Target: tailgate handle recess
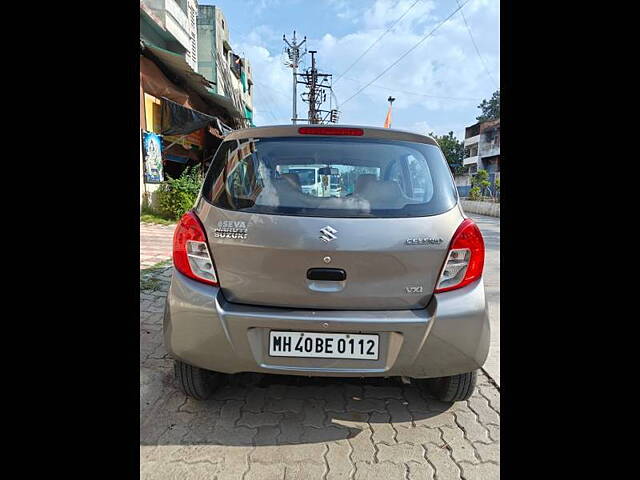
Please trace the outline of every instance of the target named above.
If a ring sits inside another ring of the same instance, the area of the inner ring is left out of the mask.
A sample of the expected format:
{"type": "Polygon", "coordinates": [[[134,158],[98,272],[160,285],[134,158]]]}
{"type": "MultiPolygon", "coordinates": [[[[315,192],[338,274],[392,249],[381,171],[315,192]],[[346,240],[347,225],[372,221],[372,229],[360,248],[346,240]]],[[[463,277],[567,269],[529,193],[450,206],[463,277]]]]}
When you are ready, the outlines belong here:
{"type": "Polygon", "coordinates": [[[346,271],[341,269],[323,268],[312,268],[307,271],[307,279],[311,280],[324,281],[346,281],[346,271]]]}

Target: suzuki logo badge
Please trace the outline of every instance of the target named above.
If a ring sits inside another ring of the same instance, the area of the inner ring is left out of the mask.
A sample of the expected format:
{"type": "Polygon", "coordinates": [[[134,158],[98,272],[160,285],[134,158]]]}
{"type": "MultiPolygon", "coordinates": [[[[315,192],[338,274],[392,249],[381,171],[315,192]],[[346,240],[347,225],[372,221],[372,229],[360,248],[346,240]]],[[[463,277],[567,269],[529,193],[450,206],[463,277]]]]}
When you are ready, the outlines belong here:
{"type": "Polygon", "coordinates": [[[327,243],[337,238],[336,234],[338,230],[336,230],[330,226],[326,226],[320,230],[321,236],[319,237],[323,242],[327,243]]]}

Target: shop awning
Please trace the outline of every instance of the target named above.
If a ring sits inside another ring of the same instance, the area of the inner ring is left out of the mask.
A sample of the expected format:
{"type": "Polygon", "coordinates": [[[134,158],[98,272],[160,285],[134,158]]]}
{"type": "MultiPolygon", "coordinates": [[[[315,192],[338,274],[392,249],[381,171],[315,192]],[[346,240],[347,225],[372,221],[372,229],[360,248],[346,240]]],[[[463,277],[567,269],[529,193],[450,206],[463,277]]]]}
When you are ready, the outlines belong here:
{"type": "Polygon", "coordinates": [[[185,135],[200,129],[211,124],[217,125],[216,117],[211,116],[198,111],[183,106],[166,98],[162,98],[162,129],[161,133],[164,135],[185,135]]]}
{"type": "Polygon", "coordinates": [[[140,40],[144,48],[144,53],[149,53],[153,56],[168,70],[176,77],[181,80],[182,84],[195,91],[210,107],[224,110],[229,117],[242,119],[244,116],[243,112],[238,111],[232,101],[228,98],[224,96],[209,92],[208,88],[211,88],[213,84],[203,76],[195,72],[187,63],[183,56],[150,44],[146,41],[140,40]]]}

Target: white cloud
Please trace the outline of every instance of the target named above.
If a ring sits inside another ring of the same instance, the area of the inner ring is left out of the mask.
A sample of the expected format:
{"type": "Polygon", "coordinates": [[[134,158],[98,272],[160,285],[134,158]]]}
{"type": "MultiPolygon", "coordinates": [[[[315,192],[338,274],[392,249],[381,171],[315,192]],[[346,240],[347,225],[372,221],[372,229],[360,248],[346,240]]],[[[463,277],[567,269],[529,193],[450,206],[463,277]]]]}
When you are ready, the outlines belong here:
{"type": "MultiPolygon", "coordinates": [[[[458,12],[434,34],[373,84],[344,105],[342,103],[412,47],[454,9],[457,5],[423,0],[414,7],[399,24],[365,55],[335,86],[334,90],[341,104],[341,123],[383,124],[387,108],[386,97],[392,95],[397,99],[394,105],[394,126],[404,125],[422,133],[432,130],[439,134],[451,131],[462,134],[465,126],[473,123],[478,112],[476,108],[482,98],[488,98],[495,88],[476,54],[461,16],[458,12]],[[467,99],[463,100],[427,97],[426,95],[467,99]]],[[[359,23],[350,34],[336,35],[329,24],[325,33],[317,38],[307,38],[307,48],[318,50],[317,58],[319,70],[334,74],[334,79],[348,68],[415,0],[377,0],[364,9],[359,2],[348,2],[341,0],[326,0],[327,6],[351,21],[357,18],[359,23]]],[[[281,40],[281,34],[263,24],[235,44],[251,61],[255,84],[254,103],[256,124],[280,123],[288,123],[291,112],[291,70],[282,65],[282,51],[275,47],[281,40]]],[[[471,0],[464,8],[465,14],[484,59],[494,79],[499,82],[499,0],[471,0]]],[[[305,116],[307,106],[300,101],[298,105],[298,116],[305,116]]]]}
{"type": "Polygon", "coordinates": [[[364,27],[368,29],[381,29],[381,33],[401,17],[400,21],[394,28],[395,32],[404,29],[409,29],[414,28],[418,25],[432,19],[431,13],[435,7],[435,2],[432,1],[420,0],[413,6],[416,0],[378,0],[363,14],[364,27]]]}

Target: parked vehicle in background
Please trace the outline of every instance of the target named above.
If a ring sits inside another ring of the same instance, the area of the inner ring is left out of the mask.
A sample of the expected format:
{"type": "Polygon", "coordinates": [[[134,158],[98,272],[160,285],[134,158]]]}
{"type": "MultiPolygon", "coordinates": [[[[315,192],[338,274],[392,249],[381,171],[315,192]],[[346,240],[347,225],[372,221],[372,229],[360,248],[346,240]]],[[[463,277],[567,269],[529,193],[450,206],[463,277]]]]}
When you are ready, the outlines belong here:
{"type": "Polygon", "coordinates": [[[288,173],[297,175],[303,193],[318,196],[318,192],[320,192],[321,182],[320,176],[318,172],[320,166],[296,166],[298,167],[285,166],[283,169],[283,173],[288,173]]]}
{"type": "Polygon", "coordinates": [[[479,229],[462,211],[449,167],[433,138],[396,130],[365,127],[287,126],[250,128],[230,133],[218,149],[195,208],[181,219],[174,236],[174,270],[165,310],[164,329],[166,347],[175,360],[176,380],[183,391],[196,398],[208,398],[226,374],[245,372],[314,376],[406,376],[444,401],[466,400],[473,392],[477,370],[486,361],[489,345],[489,325],[483,280],[484,244],[479,229]],[[334,175],[341,181],[341,191],[334,190],[334,175]]]}

